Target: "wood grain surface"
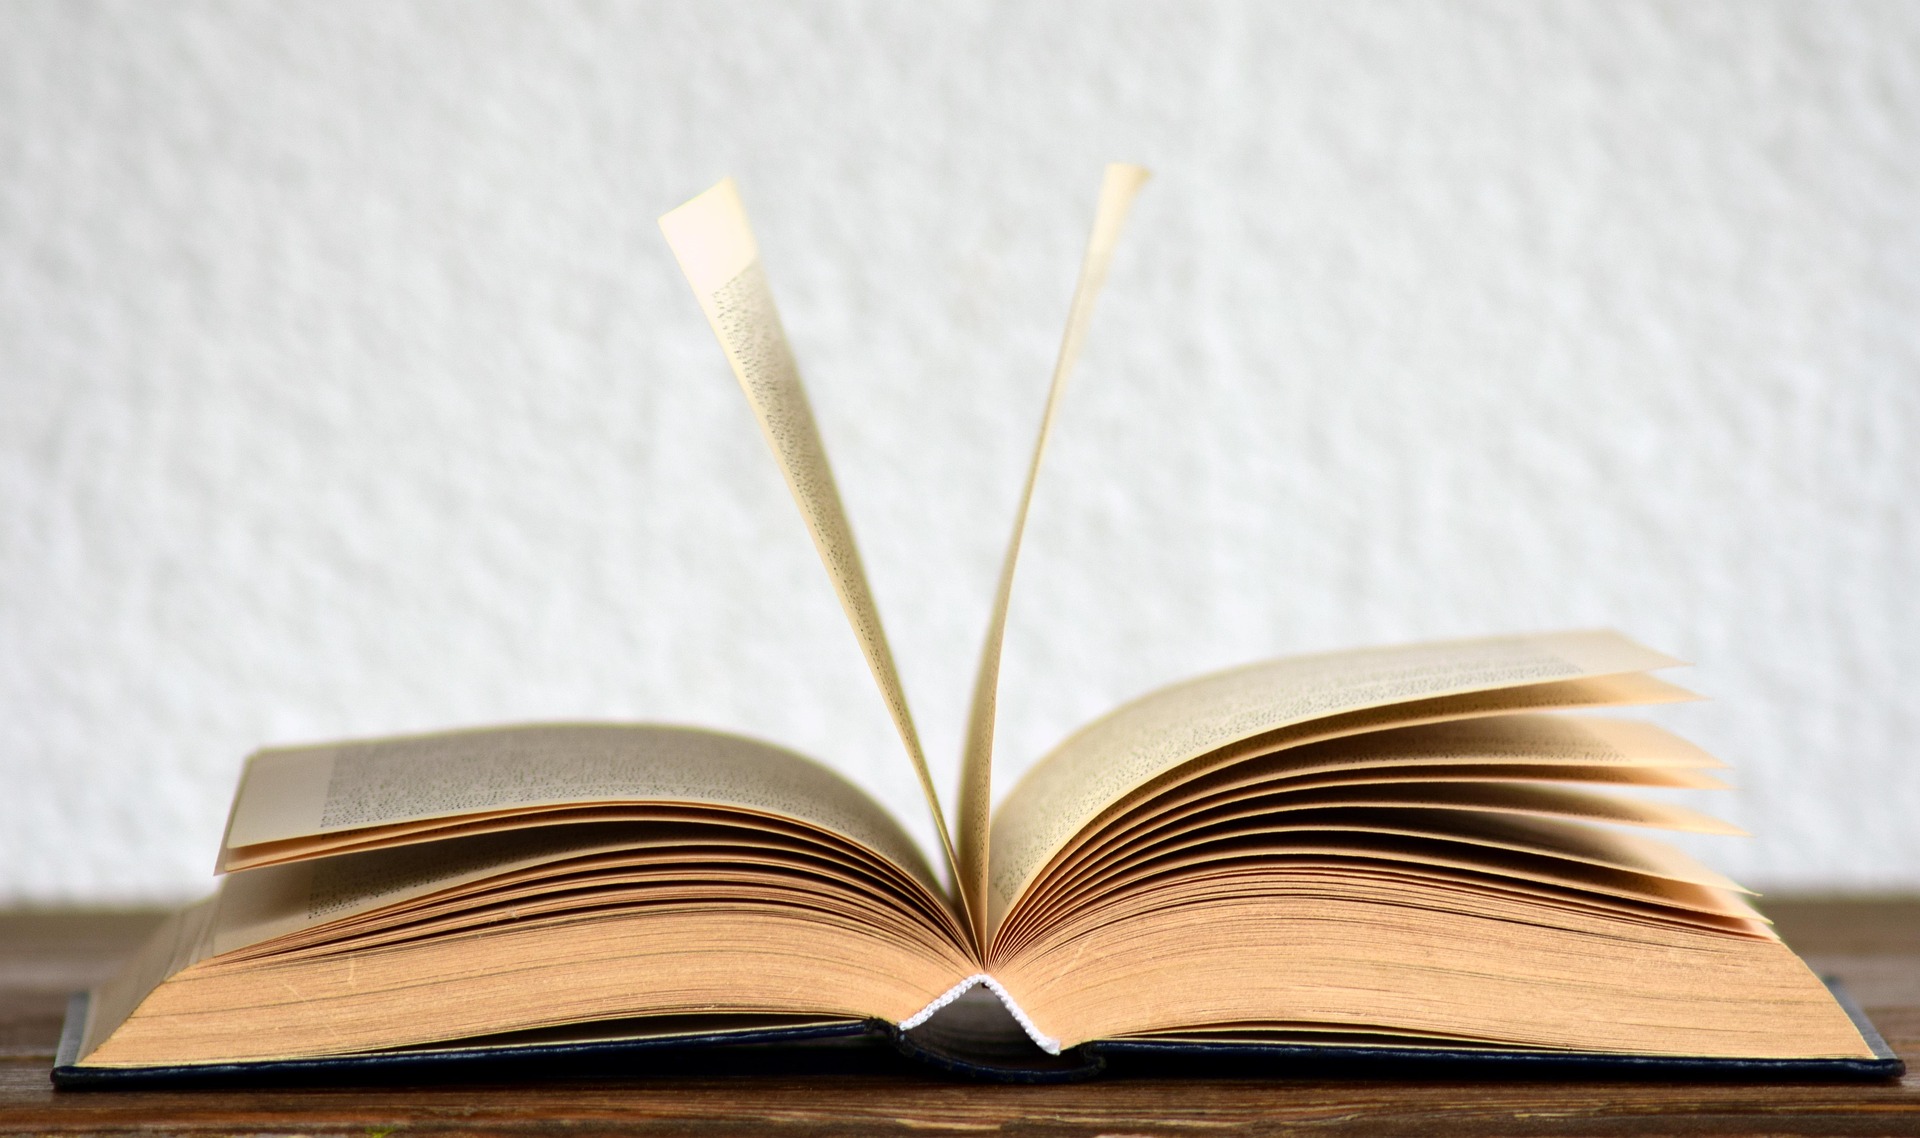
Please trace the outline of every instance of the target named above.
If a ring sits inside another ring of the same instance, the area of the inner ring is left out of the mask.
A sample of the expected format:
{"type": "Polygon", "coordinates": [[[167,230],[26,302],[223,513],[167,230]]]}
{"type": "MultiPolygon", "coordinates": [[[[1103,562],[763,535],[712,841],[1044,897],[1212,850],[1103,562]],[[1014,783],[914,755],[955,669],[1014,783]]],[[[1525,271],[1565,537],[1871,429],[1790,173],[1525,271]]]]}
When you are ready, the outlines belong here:
{"type": "MultiPolygon", "coordinates": [[[[95,983],[158,917],[154,913],[0,913],[0,1133],[332,1134],[379,1138],[409,1134],[528,1133],[701,1135],[948,1134],[1078,1135],[1351,1134],[1920,1134],[1920,1075],[1885,1083],[1700,1083],[1348,1078],[1122,1079],[1055,1087],[1005,1087],[950,1081],[898,1061],[858,1067],[826,1061],[816,1070],[770,1077],[713,1070],[661,1069],[646,1074],[430,1085],[320,1086],[157,1092],[54,1092],[47,1076],[68,992],[95,983]]],[[[1788,939],[1819,969],[1842,977],[1896,1050],[1920,1070],[1920,899],[1805,899],[1777,900],[1766,906],[1788,939]]]]}

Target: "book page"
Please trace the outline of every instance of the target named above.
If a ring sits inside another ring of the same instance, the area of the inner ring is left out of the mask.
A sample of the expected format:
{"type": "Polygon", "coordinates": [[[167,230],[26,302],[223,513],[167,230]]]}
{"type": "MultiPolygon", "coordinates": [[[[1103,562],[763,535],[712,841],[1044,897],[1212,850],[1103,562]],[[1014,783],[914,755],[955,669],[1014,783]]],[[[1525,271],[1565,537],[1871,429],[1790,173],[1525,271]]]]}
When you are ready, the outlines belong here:
{"type": "Polygon", "coordinates": [[[418,820],[572,803],[662,803],[699,805],[789,818],[843,836],[879,854],[933,886],[920,850],[885,810],[839,774],[792,752],[746,738],[698,729],[652,725],[557,724],[483,729],[262,751],[250,758],[231,812],[224,852],[318,834],[359,830],[418,820]]]}
{"type": "Polygon", "coordinates": [[[93,991],[84,1026],[81,1055],[89,1054],[123,1021],[152,989],[174,972],[203,956],[216,909],[216,898],[208,898],[171,914],[114,976],[93,991]]]}
{"type": "Polygon", "coordinates": [[[1188,762],[1231,743],[1320,718],[1453,694],[1656,669],[1680,663],[1611,631],[1588,631],[1364,649],[1257,663],[1163,688],[1130,702],[1080,730],[1036,765],[1002,804],[992,823],[991,910],[1002,914],[1035,873],[1091,819],[1141,785],[1188,762]]]}
{"type": "Polygon", "coordinates": [[[977,671],[962,762],[958,829],[959,881],[980,942],[985,944],[986,932],[992,753],[996,718],[997,686],[1003,641],[1016,565],[1039,471],[1070,375],[1076,364],[1127,213],[1149,172],[1137,166],[1112,164],[1107,167],[1092,229],[1055,366],[1037,439],[1006,551],[977,671]]]}
{"type": "Polygon", "coordinates": [[[726,179],[658,220],[750,404],[801,513],[920,781],[948,866],[958,880],[956,851],[845,511],[790,347],[785,336],[742,203],[731,179],[726,179]]]}
{"type": "MultiPolygon", "coordinates": [[[[1022,910],[1078,871],[1074,868],[1131,836],[1159,825],[1165,816],[1215,792],[1285,779],[1287,771],[1314,769],[1314,755],[1326,747],[1385,737],[1426,726],[1481,723],[1491,718],[1567,718],[1539,712],[1654,705],[1700,698],[1687,690],[1646,673],[1623,673],[1440,696],[1320,718],[1249,738],[1211,752],[1140,785],[1084,824],[1016,895],[1022,910]]],[[[1004,909],[993,909],[996,945],[1015,918],[1004,909]]]]}
{"type": "Polygon", "coordinates": [[[1058,936],[1068,925],[1113,921],[1170,904],[1169,894],[1203,878],[1248,881],[1273,867],[1315,859],[1342,859],[1354,873],[1419,876],[1435,869],[1476,873],[1483,884],[1574,891],[1578,903],[1604,906],[1620,900],[1667,909],[1669,919],[1690,920],[1696,912],[1758,920],[1738,886],[1669,844],[1637,834],[1612,831],[1555,818],[1466,811],[1437,814],[1381,808],[1251,826],[1225,842],[1184,841],[1087,870],[1074,883],[1043,898],[1024,897],[1002,930],[989,961],[998,963],[1020,954],[1036,940],[1058,936]]]}
{"type": "Polygon", "coordinates": [[[1569,748],[1563,723],[1608,724],[1598,731],[1664,765],[1723,767],[1727,764],[1649,725],[1611,719],[1598,721],[1541,712],[1656,705],[1700,699],[1695,693],[1645,673],[1624,673],[1458,694],[1411,701],[1315,719],[1274,732],[1256,735],[1208,753],[1203,761],[1188,763],[1134,788],[1078,834],[1076,844],[1117,824],[1120,818],[1166,807],[1197,788],[1227,782],[1251,784],[1281,776],[1281,772],[1324,765],[1330,756],[1343,755],[1349,760],[1374,753],[1370,740],[1387,749],[1401,733],[1451,725],[1480,737],[1491,731],[1503,735],[1503,744],[1483,743],[1490,748],[1480,762],[1499,754],[1501,762],[1518,762],[1520,754],[1538,755],[1552,761],[1575,758],[1591,763],[1633,760],[1611,743],[1569,748]],[[1525,727],[1514,721],[1553,720],[1548,727],[1525,727]]]}
{"type": "Polygon", "coordinates": [[[1053,864],[1056,872],[1142,835],[1161,831],[1170,821],[1227,803],[1305,788],[1396,783],[1417,786],[1466,781],[1579,783],[1698,789],[1726,789],[1728,784],[1702,770],[1726,764],[1654,725],[1624,720],[1526,713],[1395,728],[1289,748],[1212,769],[1193,778],[1155,784],[1159,792],[1131,796],[1081,832],[1053,864]]]}
{"type": "MultiPolygon", "coordinates": [[[[1390,728],[1289,747],[1210,769],[1191,778],[1152,783],[1159,792],[1131,796],[1089,831],[1108,834],[1141,828],[1200,802],[1271,793],[1297,787],[1392,781],[1426,782],[1485,777],[1501,780],[1608,782],[1703,789],[1725,788],[1727,784],[1702,772],[1705,768],[1724,769],[1726,764],[1671,733],[1646,722],[1567,715],[1520,713],[1390,728]]],[[[1215,754],[1234,755],[1239,745],[1215,754]]],[[[1084,830],[1076,842],[1085,843],[1090,833],[1084,830]]]]}
{"type": "Polygon", "coordinates": [[[337,945],[379,923],[408,925],[408,935],[422,935],[422,907],[400,904],[430,897],[439,909],[490,919],[485,908],[512,899],[523,914],[549,894],[575,897],[589,885],[602,891],[619,880],[607,871],[665,862],[687,877],[703,880],[770,867],[824,878],[868,896],[884,912],[934,932],[946,929],[945,944],[960,944],[951,918],[904,895],[901,884],[855,862],[835,858],[833,851],[795,835],[684,811],[660,811],[657,820],[620,823],[583,823],[483,834],[260,868],[227,876],[222,886],[208,954],[226,953],[272,940],[275,953],[294,947],[289,934],[308,933],[302,944],[337,945]],[[391,911],[381,922],[369,922],[363,914],[391,911]]]}
{"type": "Polygon", "coordinates": [[[1380,1032],[1474,1036],[1496,1044],[1692,1056],[1865,1056],[1871,1052],[1832,995],[1787,948],[1754,924],[1739,930],[1736,913],[1693,924],[1633,920],[1595,909],[1553,906],[1476,885],[1354,871],[1291,870],[1277,863],[1251,888],[1245,879],[1200,876],[1162,883],[1134,909],[1119,907],[1097,919],[1059,926],[995,968],[995,976],[1038,1026],[1065,1047],[1090,1039],[1281,1021],[1315,1028],[1331,1023],[1380,1032]]]}
{"type": "Polygon", "coordinates": [[[217,915],[207,955],[222,954],[436,890],[511,872],[561,857],[614,851],[634,845],[632,828],[614,838],[608,832],[617,828],[590,824],[509,832],[260,868],[227,876],[217,897],[217,915]]]}
{"type": "MultiPolygon", "coordinates": [[[[1077,833],[1019,895],[1020,914],[1001,922],[1001,933],[1020,921],[1032,926],[1036,913],[1058,909],[1058,898],[1082,887],[1087,875],[1116,866],[1197,827],[1211,827],[1249,812],[1258,817],[1289,804],[1293,792],[1365,787],[1368,794],[1389,786],[1414,796],[1465,784],[1498,786],[1579,782],[1604,785],[1724,788],[1725,784],[1700,770],[1725,765],[1682,740],[1651,725],[1622,720],[1526,713],[1385,729],[1262,753],[1218,767],[1215,762],[1253,744],[1239,744],[1214,753],[1129,797],[1077,833]]],[[[1505,690],[1517,694],[1549,688],[1613,688],[1625,679],[1658,684],[1642,673],[1505,690]]],[[[1409,708],[1497,697],[1500,693],[1481,693],[1399,706],[1409,708]]],[[[1341,717],[1302,725],[1301,732],[1352,718],[1341,717]]]]}

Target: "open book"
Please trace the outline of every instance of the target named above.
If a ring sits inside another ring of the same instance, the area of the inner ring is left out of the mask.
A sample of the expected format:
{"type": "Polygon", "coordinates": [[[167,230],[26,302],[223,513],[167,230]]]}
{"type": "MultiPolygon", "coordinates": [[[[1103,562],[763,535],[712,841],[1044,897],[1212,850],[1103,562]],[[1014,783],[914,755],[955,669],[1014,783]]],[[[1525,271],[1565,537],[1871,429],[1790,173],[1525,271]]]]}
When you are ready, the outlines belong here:
{"type": "Polygon", "coordinates": [[[1747,1066],[1878,1074],[1900,1070],[1878,1039],[1770,930],[1736,885],[1644,831],[1729,832],[1709,816],[1618,790],[1717,787],[1718,761],[1658,727],[1592,712],[1691,698],[1652,673],[1677,662],[1609,631],[1588,631],[1373,649],[1258,663],[1152,691],[1085,726],[1042,759],[993,811],[990,775],[1002,633],[1034,479],[1142,169],[1109,167],[978,665],[954,821],[943,812],[739,197],[724,181],[660,222],[780,463],[923,788],[939,837],[936,866],[865,793],[824,766],[772,745],[710,730],[643,724],[539,724],[261,751],[248,761],[218,856],[219,892],[174,916],[114,980],[76,1001],[56,1081],[77,1085],[235,1069],[281,1070],[586,1050],[880,1037],[953,1068],[1012,1077],[1085,1072],[1127,1053],[1747,1066]]]}

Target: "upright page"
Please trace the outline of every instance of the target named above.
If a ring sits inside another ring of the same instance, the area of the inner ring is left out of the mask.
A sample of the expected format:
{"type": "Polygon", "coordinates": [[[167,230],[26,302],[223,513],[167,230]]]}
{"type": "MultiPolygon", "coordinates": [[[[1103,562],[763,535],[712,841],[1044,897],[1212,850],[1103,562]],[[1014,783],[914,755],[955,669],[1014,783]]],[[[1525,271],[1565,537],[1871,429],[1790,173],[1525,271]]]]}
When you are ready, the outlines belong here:
{"type": "Polygon", "coordinates": [[[1000,659],[1015,570],[1038,475],[1068,381],[1079,356],[1097,298],[1107,275],[1121,229],[1134,198],[1150,174],[1142,167],[1111,163],[1106,170],[1095,218],[1055,367],[1039,432],[1004,559],[977,671],[963,756],[959,802],[959,885],[981,944],[986,942],[990,844],[991,776],[1000,659]]]}
{"type": "Polygon", "coordinates": [[[732,179],[727,179],[662,217],[659,223],[752,407],[803,517],[917,774],[950,868],[958,875],[956,851],[845,511],[789,344],[785,336],[747,217],[732,179]]]}

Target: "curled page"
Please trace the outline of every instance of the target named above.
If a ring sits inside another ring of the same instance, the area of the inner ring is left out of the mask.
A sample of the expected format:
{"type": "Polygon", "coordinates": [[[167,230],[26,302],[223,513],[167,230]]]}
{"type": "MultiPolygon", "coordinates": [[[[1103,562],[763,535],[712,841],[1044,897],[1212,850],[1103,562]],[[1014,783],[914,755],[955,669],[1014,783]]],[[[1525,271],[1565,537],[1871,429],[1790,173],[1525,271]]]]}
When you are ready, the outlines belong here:
{"type": "MultiPolygon", "coordinates": [[[[1361,649],[1265,661],[1178,683],[1136,698],[1084,727],[1035,765],[1004,802],[994,825],[990,911],[997,922],[1028,884],[1090,821],[1134,791],[1200,756],[1286,728],[1378,708],[1381,727],[1393,726],[1392,707],[1449,697],[1651,671],[1681,663],[1605,629],[1361,649]]],[[[1622,689],[1607,705],[1671,698],[1638,682],[1622,689]]]]}
{"type": "Polygon", "coordinates": [[[728,178],[660,218],[660,225],[748,399],[802,515],[914,767],[934,819],[944,856],[959,880],[954,846],[852,533],[791,350],[783,330],[744,209],[732,180],[728,178]]]}
{"type": "Polygon", "coordinates": [[[1105,280],[1121,230],[1132,203],[1150,173],[1137,165],[1111,164],[1106,168],[1095,219],[1071,305],[1035,447],[1005,555],[976,675],[963,757],[959,801],[959,889],[980,943],[986,941],[991,771],[1000,661],[1013,579],[1037,477],[1069,377],[1078,359],[1097,298],[1105,280]]]}

